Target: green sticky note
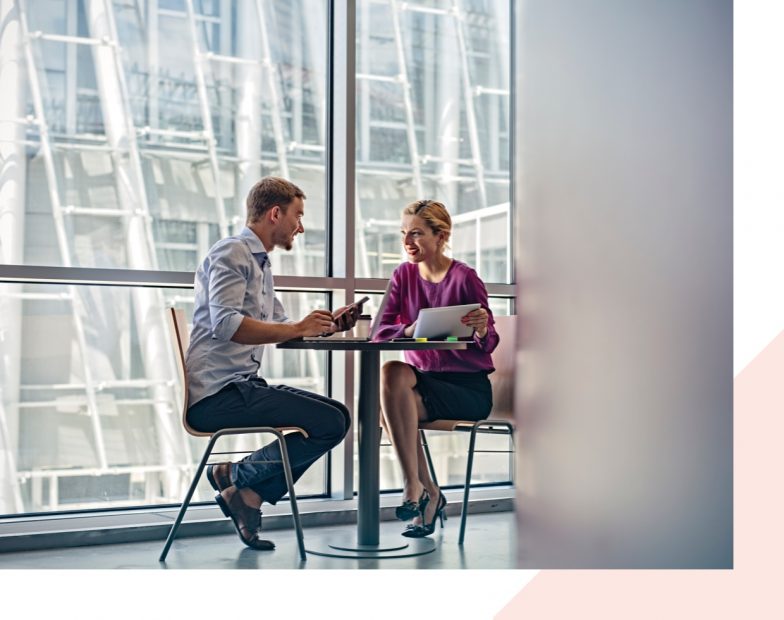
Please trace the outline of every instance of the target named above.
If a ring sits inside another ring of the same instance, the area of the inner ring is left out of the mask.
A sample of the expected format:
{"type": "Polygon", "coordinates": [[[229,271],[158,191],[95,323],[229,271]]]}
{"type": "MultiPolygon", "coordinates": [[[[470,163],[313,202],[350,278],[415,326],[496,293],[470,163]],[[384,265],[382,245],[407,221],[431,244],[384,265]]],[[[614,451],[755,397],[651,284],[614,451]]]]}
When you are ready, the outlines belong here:
{"type": "Polygon", "coordinates": [[[452,342],[458,341],[458,337],[451,337],[451,336],[446,338],[447,341],[452,342]]]}

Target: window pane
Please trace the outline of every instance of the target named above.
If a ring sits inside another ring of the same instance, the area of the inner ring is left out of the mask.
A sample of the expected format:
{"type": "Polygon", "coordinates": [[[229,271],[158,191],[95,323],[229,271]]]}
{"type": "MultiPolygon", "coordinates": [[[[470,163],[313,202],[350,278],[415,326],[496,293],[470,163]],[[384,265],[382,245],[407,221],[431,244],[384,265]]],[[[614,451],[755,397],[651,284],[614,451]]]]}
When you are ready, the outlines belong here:
{"type": "Polygon", "coordinates": [[[219,238],[238,231],[244,225],[246,193],[262,175],[289,177],[307,193],[305,235],[276,266],[277,274],[325,275],[325,183],[326,0],[194,2],[195,13],[189,13],[185,2],[132,3],[119,0],[103,3],[30,0],[26,3],[33,63],[29,70],[20,53],[18,79],[2,83],[4,98],[20,94],[18,109],[4,105],[14,118],[1,118],[3,158],[12,154],[21,164],[10,179],[4,175],[0,182],[20,185],[9,207],[23,225],[24,242],[14,256],[3,254],[0,260],[33,265],[57,265],[158,270],[194,270],[207,248],[219,238]],[[104,38],[117,45],[102,45],[104,38]]]}
{"type": "MultiPolygon", "coordinates": [[[[192,291],[120,287],[0,284],[0,394],[0,514],[174,503],[181,502],[207,440],[188,436],[181,426],[181,385],[175,371],[173,350],[165,310],[173,304],[192,316],[192,291]]],[[[284,351],[267,346],[261,371],[265,378],[325,394],[326,354],[309,351],[284,351]]],[[[327,303],[324,293],[282,293],[282,300],[291,316],[300,316],[304,309],[327,303]]],[[[325,459],[320,460],[296,485],[300,496],[325,493],[325,459]]],[[[254,449],[271,439],[246,436],[226,440],[217,450],[254,449]]],[[[195,498],[210,501],[214,493],[203,480],[195,498]]]]}
{"type": "Polygon", "coordinates": [[[440,0],[420,4],[359,0],[357,11],[357,215],[356,247],[357,273],[362,277],[387,277],[404,258],[399,240],[400,212],[406,204],[424,197],[444,202],[454,219],[453,256],[475,267],[485,282],[511,283],[509,120],[509,70],[511,54],[508,29],[510,3],[505,0],[466,1],[440,0]]]}

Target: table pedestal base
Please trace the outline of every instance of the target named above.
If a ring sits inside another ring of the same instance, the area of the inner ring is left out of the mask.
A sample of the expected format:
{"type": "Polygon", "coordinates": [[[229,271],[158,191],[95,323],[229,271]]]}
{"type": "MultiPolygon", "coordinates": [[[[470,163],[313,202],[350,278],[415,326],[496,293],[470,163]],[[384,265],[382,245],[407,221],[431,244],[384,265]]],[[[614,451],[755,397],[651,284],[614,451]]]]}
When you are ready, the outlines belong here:
{"type": "Polygon", "coordinates": [[[398,535],[381,536],[378,545],[362,545],[358,543],[356,535],[347,534],[342,536],[335,536],[331,542],[315,543],[309,544],[306,539],[306,552],[315,555],[330,557],[356,559],[379,559],[412,557],[427,554],[435,551],[436,547],[435,541],[431,538],[409,539],[398,535]]]}

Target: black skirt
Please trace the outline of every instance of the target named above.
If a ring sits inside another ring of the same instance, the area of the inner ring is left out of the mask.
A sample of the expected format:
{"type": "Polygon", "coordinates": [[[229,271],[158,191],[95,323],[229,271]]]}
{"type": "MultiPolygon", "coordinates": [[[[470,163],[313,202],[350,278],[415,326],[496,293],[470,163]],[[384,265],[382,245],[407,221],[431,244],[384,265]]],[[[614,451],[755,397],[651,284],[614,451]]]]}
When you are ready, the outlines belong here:
{"type": "Polygon", "coordinates": [[[442,372],[422,371],[411,365],[417,379],[416,390],[420,393],[427,411],[428,421],[443,419],[456,419],[470,421],[479,421],[488,417],[492,409],[492,391],[487,371],[471,372],[442,372]]]}

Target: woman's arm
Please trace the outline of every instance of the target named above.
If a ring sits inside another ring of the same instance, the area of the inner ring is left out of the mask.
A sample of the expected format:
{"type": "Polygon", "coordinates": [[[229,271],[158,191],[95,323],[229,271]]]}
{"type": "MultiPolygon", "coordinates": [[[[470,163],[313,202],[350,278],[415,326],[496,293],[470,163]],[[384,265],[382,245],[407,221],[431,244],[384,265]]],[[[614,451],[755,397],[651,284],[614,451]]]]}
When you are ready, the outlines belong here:
{"type": "Polygon", "coordinates": [[[374,341],[388,341],[396,338],[405,337],[405,331],[407,326],[400,321],[401,298],[400,295],[400,278],[397,269],[392,275],[390,282],[390,288],[386,304],[379,319],[374,337],[374,341]]]}
{"type": "Polygon", "coordinates": [[[480,350],[490,354],[497,346],[500,338],[494,328],[494,320],[492,312],[489,307],[487,291],[483,282],[472,268],[466,280],[466,299],[470,299],[472,303],[480,303],[482,308],[469,314],[464,317],[464,323],[474,325],[474,340],[480,350]]]}

